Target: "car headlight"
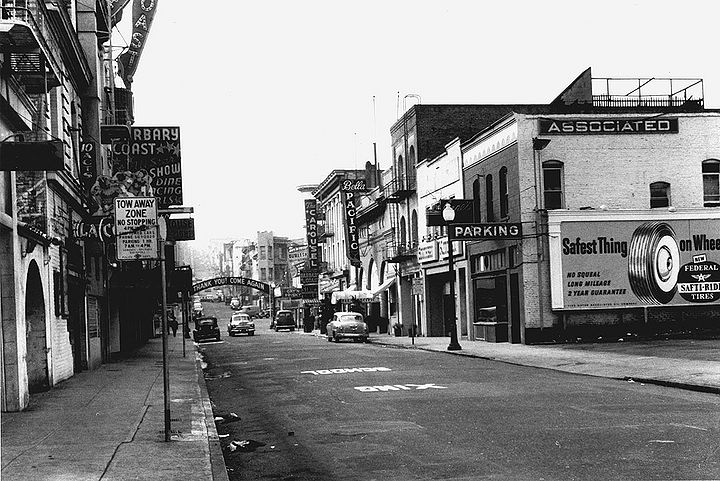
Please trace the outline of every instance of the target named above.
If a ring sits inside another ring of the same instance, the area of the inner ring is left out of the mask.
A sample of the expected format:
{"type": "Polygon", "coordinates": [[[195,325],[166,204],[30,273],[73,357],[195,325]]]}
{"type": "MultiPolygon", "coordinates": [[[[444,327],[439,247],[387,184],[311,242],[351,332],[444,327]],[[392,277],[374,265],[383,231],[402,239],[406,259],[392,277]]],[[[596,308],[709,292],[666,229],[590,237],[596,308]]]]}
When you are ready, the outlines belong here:
{"type": "Polygon", "coordinates": [[[254,323],[250,323],[249,326],[251,328],[255,328],[255,324],[254,323]]]}

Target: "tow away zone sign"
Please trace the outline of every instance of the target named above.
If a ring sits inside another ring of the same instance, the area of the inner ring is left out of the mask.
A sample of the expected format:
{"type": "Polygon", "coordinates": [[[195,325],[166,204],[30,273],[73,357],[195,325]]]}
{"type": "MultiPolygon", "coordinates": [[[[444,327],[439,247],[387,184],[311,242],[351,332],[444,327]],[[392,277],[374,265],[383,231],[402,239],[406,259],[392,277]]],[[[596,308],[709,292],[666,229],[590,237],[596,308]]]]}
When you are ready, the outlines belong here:
{"type": "Polygon", "coordinates": [[[115,228],[117,243],[117,260],[147,260],[159,258],[158,241],[157,200],[153,197],[120,197],[115,199],[115,228]]]}

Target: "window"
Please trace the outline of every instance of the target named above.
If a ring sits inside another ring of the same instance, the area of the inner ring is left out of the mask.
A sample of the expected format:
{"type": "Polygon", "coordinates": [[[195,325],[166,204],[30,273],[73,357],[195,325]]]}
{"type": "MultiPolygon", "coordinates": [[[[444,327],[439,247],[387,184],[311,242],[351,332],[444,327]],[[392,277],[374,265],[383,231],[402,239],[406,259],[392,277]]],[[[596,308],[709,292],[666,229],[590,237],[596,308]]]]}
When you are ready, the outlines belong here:
{"type": "Polygon", "coordinates": [[[417,211],[413,209],[411,220],[411,246],[417,246],[419,238],[418,229],[418,220],[417,211]]]}
{"type": "Polygon", "coordinates": [[[494,210],[493,193],[493,182],[492,175],[486,175],[486,198],[487,220],[489,222],[494,222],[495,220],[494,210]]]}
{"type": "Polygon", "coordinates": [[[720,206],[720,160],[710,159],[702,162],[704,205],[704,207],[716,207],[720,206]]]}
{"type": "Polygon", "coordinates": [[[499,185],[500,207],[500,215],[501,219],[508,217],[508,197],[507,174],[507,167],[501,167],[499,174],[499,185]]]}
{"type": "Polygon", "coordinates": [[[265,281],[267,280],[266,273],[266,268],[260,268],[260,275],[261,281],[265,281]]]}
{"type": "Polygon", "coordinates": [[[261,260],[265,260],[266,258],[266,247],[264,246],[260,246],[260,250],[259,259],[261,260]]]}
{"type": "Polygon", "coordinates": [[[480,181],[478,177],[473,183],[472,191],[473,192],[474,222],[481,222],[481,212],[480,181]]]}
{"type": "Polygon", "coordinates": [[[543,174],[544,207],[548,210],[559,209],[564,208],[563,189],[563,166],[562,162],[556,161],[547,161],[542,164],[543,174]]]}
{"type": "Polygon", "coordinates": [[[655,182],[650,184],[650,208],[659,208],[666,207],[670,206],[670,184],[666,182],[655,182]]]}

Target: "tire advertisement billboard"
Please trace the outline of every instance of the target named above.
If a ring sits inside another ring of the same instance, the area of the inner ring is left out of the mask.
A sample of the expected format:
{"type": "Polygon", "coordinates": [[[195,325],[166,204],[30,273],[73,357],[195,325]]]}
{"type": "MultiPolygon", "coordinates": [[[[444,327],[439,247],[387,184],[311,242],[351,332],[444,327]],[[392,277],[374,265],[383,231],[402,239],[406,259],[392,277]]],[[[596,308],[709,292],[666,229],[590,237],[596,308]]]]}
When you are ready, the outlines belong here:
{"type": "Polygon", "coordinates": [[[665,214],[664,218],[653,216],[623,220],[617,219],[565,220],[558,222],[551,214],[549,223],[550,243],[550,270],[553,308],[574,310],[653,306],[685,306],[720,303],[720,218],[708,218],[709,212],[705,212],[704,216],[684,217],[665,214]]]}

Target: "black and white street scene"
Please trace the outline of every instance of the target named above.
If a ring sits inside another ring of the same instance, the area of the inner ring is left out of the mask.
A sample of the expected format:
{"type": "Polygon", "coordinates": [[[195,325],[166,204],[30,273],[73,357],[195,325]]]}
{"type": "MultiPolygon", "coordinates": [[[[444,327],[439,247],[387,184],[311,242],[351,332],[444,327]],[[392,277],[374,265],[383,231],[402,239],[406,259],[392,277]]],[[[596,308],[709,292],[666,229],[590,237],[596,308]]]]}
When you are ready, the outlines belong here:
{"type": "Polygon", "coordinates": [[[0,478],[4,481],[650,481],[720,481],[720,64],[715,60],[717,4],[708,0],[498,2],[409,0],[380,1],[0,0],[0,478]]]}

